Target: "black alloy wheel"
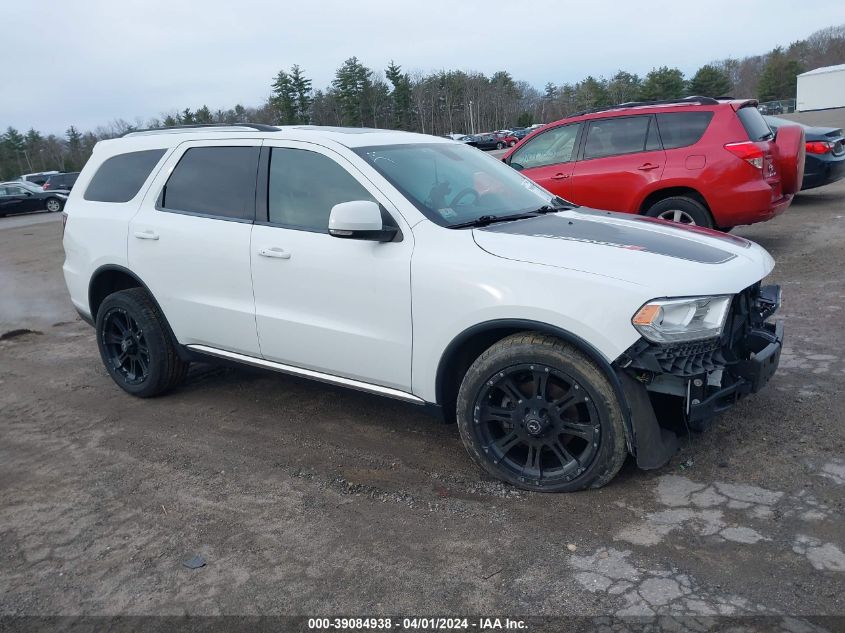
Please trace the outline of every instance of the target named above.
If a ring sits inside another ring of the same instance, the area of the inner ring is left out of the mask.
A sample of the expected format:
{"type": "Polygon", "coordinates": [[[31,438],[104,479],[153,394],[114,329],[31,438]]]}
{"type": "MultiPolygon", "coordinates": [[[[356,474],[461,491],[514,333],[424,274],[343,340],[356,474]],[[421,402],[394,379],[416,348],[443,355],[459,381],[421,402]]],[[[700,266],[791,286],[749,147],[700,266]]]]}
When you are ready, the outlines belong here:
{"type": "Polygon", "coordinates": [[[114,308],[105,315],[103,327],[101,334],[104,353],[113,370],[129,385],[136,385],[142,383],[149,376],[150,362],[150,353],[143,331],[133,317],[125,310],[121,308],[114,308]]]}
{"type": "Polygon", "coordinates": [[[180,358],[173,335],[161,311],[145,289],[138,287],[112,293],[105,298],[97,311],[96,318],[97,343],[103,363],[114,382],[128,393],[140,397],[152,397],[166,393],[184,381],[189,368],[189,362],[180,358]]]}
{"type": "Polygon", "coordinates": [[[627,432],[620,400],[605,371],[579,349],[553,336],[532,332],[521,332],[509,336],[493,344],[472,363],[462,379],[455,409],[459,431],[466,450],[478,466],[492,476],[526,490],[546,492],[568,492],[603,486],[614,478],[628,455],[627,432]]]}
{"type": "Polygon", "coordinates": [[[595,405],[586,389],[572,377],[555,368],[539,364],[519,364],[504,369],[488,379],[475,401],[473,419],[488,458],[515,477],[536,482],[540,485],[571,481],[586,470],[595,458],[601,437],[601,427],[595,405]]]}

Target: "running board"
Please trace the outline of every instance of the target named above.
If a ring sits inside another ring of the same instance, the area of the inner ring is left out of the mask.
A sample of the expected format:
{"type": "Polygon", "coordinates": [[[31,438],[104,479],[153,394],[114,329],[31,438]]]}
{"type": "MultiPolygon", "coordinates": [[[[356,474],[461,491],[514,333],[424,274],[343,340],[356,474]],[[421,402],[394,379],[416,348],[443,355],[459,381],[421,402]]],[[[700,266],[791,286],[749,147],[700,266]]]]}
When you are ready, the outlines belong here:
{"type": "Polygon", "coordinates": [[[187,345],[187,349],[204,354],[257,367],[297,376],[303,377],[331,384],[350,388],[374,394],[422,405],[425,401],[414,395],[403,391],[360,381],[284,364],[202,345],[187,345]]]}

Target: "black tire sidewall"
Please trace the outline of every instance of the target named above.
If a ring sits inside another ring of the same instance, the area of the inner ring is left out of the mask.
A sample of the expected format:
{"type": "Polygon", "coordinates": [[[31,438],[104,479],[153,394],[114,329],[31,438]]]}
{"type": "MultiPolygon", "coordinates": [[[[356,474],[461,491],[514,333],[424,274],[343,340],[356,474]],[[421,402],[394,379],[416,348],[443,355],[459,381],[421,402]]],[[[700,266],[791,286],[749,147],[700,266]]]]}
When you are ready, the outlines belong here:
{"type": "Polygon", "coordinates": [[[457,420],[460,433],[469,454],[478,465],[490,475],[523,489],[542,492],[566,492],[580,490],[593,486],[597,480],[602,480],[609,469],[613,469],[613,475],[619,469],[612,454],[619,449],[619,444],[625,445],[624,427],[621,421],[621,412],[615,392],[609,382],[601,376],[601,370],[578,355],[572,355],[559,348],[543,345],[519,344],[481,357],[469,369],[460,388],[457,404],[457,420]],[[490,378],[506,367],[527,363],[543,364],[557,369],[570,376],[587,391],[595,407],[601,428],[601,436],[597,454],[584,472],[567,482],[537,485],[518,476],[488,460],[485,455],[480,437],[473,422],[474,405],[479,392],[490,378]]]}
{"type": "Polygon", "coordinates": [[[647,216],[656,218],[662,213],[668,210],[677,209],[688,213],[693,219],[697,225],[706,228],[713,228],[713,220],[706,208],[697,201],[691,198],[680,196],[675,196],[660,201],[651,206],[646,213],[647,216]]]}
{"type": "Polygon", "coordinates": [[[141,397],[147,397],[156,395],[166,388],[169,381],[168,360],[168,347],[170,343],[168,336],[155,317],[150,305],[138,296],[138,288],[110,294],[102,303],[97,313],[96,328],[97,343],[102,361],[107,371],[116,384],[130,394],[141,397]],[[134,319],[143,333],[150,356],[148,375],[142,383],[134,384],[127,383],[111,363],[103,343],[103,329],[106,319],[114,310],[124,310],[134,319]]]}

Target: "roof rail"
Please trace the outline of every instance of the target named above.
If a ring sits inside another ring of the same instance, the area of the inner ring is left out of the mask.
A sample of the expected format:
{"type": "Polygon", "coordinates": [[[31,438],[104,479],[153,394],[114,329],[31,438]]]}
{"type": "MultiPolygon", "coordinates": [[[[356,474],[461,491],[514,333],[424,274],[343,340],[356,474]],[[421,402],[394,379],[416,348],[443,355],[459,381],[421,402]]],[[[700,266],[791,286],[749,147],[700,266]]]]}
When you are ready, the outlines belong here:
{"type": "Polygon", "coordinates": [[[617,109],[652,106],[657,105],[684,104],[715,105],[719,104],[718,100],[713,98],[701,96],[690,96],[685,98],[676,99],[645,101],[635,101],[585,110],[568,115],[567,118],[600,112],[617,109]]]}
{"type": "Polygon", "coordinates": [[[131,130],[121,135],[120,138],[131,136],[137,134],[153,134],[161,132],[167,132],[185,130],[198,130],[212,128],[233,128],[237,129],[248,128],[256,131],[275,132],[279,131],[277,127],[265,124],[251,123],[235,123],[231,124],[219,123],[213,124],[190,124],[171,126],[164,126],[160,127],[131,130]]]}

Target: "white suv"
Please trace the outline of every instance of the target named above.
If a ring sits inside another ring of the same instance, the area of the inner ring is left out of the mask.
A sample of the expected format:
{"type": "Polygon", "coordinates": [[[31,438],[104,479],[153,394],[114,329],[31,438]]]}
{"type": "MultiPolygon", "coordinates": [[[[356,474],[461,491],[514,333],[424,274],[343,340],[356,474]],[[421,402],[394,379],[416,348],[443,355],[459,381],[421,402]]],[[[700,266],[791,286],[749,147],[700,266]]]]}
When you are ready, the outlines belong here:
{"type": "Polygon", "coordinates": [[[436,408],[457,422],[469,455],[489,474],[528,490],[565,491],[601,486],[612,479],[630,452],[644,469],[662,466],[676,450],[676,436],[665,427],[680,421],[698,429],[739,397],[760,389],[776,370],[781,349],[782,327],[764,322],[780,305],[779,288],[759,283],[773,268],[773,259],[758,245],[737,237],[651,219],[575,207],[473,147],[431,136],[379,130],[250,125],[140,131],[98,144],[66,203],[64,274],[71,298],[82,318],[95,326],[102,360],[115,382],[130,394],[145,397],[164,393],[184,380],[190,361],[220,358],[312,378],[436,408]],[[675,415],[657,419],[666,402],[677,404],[675,415]]]}

